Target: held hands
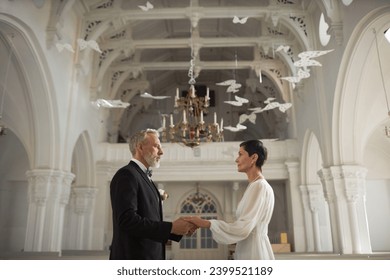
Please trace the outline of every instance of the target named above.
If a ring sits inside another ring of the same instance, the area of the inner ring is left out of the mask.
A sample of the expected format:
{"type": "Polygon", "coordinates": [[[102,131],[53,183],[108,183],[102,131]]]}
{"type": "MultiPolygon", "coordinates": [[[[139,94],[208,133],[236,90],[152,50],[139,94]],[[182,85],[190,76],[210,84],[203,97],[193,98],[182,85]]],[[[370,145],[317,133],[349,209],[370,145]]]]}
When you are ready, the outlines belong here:
{"type": "Polygon", "coordinates": [[[199,228],[210,228],[211,222],[207,220],[199,218],[201,217],[195,216],[192,216],[183,218],[185,220],[193,224],[199,228]]]}
{"type": "Polygon", "coordinates": [[[188,221],[187,221],[183,218],[179,218],[172,222],[172,226],[171,233],[179,235],[184,235],[191,236],[198,228],[196,225],[188,221]]]}
{"type": "Polygon", "coordinates": [[[172,228],[171,233],[173,233],[179,235],[185,235],[190,236],[199,228],[210,228],[211,223],[207,220],[201,218],[197,216],[192,216],[188,217],[183,217],[179,218],[172,223],[172,228]]]}

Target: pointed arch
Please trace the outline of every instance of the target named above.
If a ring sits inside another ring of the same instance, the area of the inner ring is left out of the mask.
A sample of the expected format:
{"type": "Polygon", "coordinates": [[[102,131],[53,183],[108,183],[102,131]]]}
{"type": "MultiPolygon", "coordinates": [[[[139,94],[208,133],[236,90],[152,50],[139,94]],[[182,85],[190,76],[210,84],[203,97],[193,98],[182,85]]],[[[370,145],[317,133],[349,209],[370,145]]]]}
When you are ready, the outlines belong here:
{"type": "Polygon", "coordinates": [[[184,194],[180,199],[178,204],[177,207],[176,213],[182,213],[182,208],[184,205],[188,205],[188,206],[192,205],[194,212],[191,213],[198,213],[200,214],[204,208],[205,205],[214,205],[216,214],[221,213],[221,206],[215,195],[203,188],[199,187],[199,183],[197,183],[195,189],[196,190],[192,189],[184,194]],[[191,200],[198,194],[204,198],[204,201],[198,205],[193,205],[197,203],[191,203],[191,200]]]}
{"type": "Polygon", "coordinates": [[[12,129],[24,145],[29,156],[30,164],[32,169],[41,167],[57,169],[59,163],[55,146],[59,139],[59,121],[56,113],[57,109],[55,99],[54,88],[48,67],[43,52],[33,31],[21,21],[11,16],[0,13],[0,30],[3,35],[12,34],[12,40],[8,40],[8,44],[13,50],[14,55],[13,68],[14,74],[10,80],[8,86],[13,87],[12,96],[10,91],[6,92],[7,96],[6,100],[10,102],[5,108],[5,113],[12,129]]]}
{"type": "Polygon", "coordinates": [[[81,133],[76,143],[73,151],[72,160],[72,173],[76,175],[75,180],[75,184],[79,186],[86,186],[90,187],[95,186],[95,169],[94,162],[93,151],[89,134],[86,130],[82,133],[81,133]]]}
{"type": "Polygon", "coordinates": [[[322,156],[319,143],[317,138],[315,134],[311,131],[307,131],[304,138],[303,149],[301,158],[302,158],[301,178],[302,184],[319,184],[320,180],[317,174],[318,170],[322,169],[322,162],[323,164],[322,156]]]}
{"type": "MultiPolygon", "coordinates": [[[[345,164],[363,164],[363,151],[366,144],[369,139],[374,132],[376,125],[382,122],[388,117],[384,101],[384,94],[379,70],[377,54],[376,50],[374,28],[379,35],[389,27],[390,17],[390,7],[388,6],[374,10],[364,17],[357,25],[351,36],[346,48],[345,54],[342,59],[335,92],[332,131],[334,132],[332,136],[334,165],[345,164]]],[[[385,61],[385,57],[390,57],[390,49],[385,41],[384,36],[378,36],[378,46],[382,57],[382,61],[385,61]]],[[[390,73],[390,65],[382,63],[384,74],[390,73]]]]}

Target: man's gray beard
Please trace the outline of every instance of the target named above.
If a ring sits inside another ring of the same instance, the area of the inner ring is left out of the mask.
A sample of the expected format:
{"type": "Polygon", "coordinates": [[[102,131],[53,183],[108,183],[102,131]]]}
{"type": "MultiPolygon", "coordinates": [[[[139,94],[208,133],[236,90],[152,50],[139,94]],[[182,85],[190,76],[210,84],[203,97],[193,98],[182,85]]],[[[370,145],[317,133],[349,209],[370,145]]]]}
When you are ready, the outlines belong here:
{"type": "Polygon", "coordinates": [[[145,157],[145,161],[147,162],[149,166],[155,168],[159,168],[160,166],[160,161],[150,155],[146,155],[145,157]]]}

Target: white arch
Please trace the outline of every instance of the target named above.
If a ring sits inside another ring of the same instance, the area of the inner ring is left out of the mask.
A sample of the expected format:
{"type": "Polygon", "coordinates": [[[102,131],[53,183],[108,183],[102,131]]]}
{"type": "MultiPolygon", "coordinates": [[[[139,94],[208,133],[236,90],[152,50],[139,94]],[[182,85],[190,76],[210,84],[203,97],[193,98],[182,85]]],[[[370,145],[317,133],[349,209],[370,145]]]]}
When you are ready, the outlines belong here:
{"type": "Polygon", "coordinates": [[[79,137],[75,145],[72,158],[72,172],[76,175],[75,179],[76,181],[76,185],[81,186],[86,186],[91,187],[95,186],[95,169],[93,153],[91,142],[88,132],[84,131],[79,137]]]}
{"type": "Polygon", "coordinates": [[[55,144],[58,143],[59,135],[58,127],[59,123],[56,113],[57,109],[54,100],[54,88],[51,82],[50,72],[44,59],[44,55],[35,36],[30,28],[14,17],[0,13],[0,31],[4,34],[14,34],[10,44],[15,55],[15,63],[11,69],[14,69],[15,76],[9,80],[9,86],[18,88],[18,91],[13,92],[11,97],[9,92],[8,100],[15,100],[5,107],[5,115],[9,116],[10,125],[15,133],[24,145],[29,156],[30,166],[32,169],[42,167],[55,169],[58,164],[58,151],[55,150],[55,144]]]}
{"type": "Polygon", "coordinates": [[[319,143],[317,138],[315,134],[311,131],[307,131],[304,138],[303,149],[301,159],[302,159],[301,166],[301,178],[302,184],[307,185],[320,184],[320,181],[318,177],[317,173],[322,167],[322,156],[319,143]]]}
{"type": "Polygon", "coordinates": [[[375,127],[387,117],[387,113],[385,105],[385,99],[379,69],[374,35],[373,31],[374,27],[378,35],[378,43],[380,52],[382,56],[382,64],[385,77],[390,71],[390,65],[383,62],[386,61],[386,57],[390,57],[390,52],[388,44],[382,35],[384,30],[389,27],[390,17],[390,7],[388,6],[373,11],[361,20],[354,30],[348,43],[341,64],[336,86],[334,104],[332,129],[333,133],[332,137],[334,164],[363,164],[363,150],[369,138],[374,132],[375,127]]]}

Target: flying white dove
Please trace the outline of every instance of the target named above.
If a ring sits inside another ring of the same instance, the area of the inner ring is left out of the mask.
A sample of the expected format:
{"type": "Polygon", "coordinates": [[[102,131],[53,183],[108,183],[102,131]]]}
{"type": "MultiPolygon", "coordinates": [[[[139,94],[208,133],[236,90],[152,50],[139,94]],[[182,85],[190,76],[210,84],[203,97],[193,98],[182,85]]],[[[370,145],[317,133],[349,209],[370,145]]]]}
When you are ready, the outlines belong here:
{"type": "Polygon", "coordinates": [[[123,102],[120,100],[110,100],[102,99],[98,99],[94,102],[93,102],[97,107],[112,108],[125,108],[129,106],[130,104],[131,103],[123,102]]]}
{"type": "Polygon", "coordinates": [[[76,40],[79,46],[80,50],[83,50],[89,47],[94,50],[100,53],[102,53],[97,42],[93,40],[86,41],[86,40],[80,38],[76,40]]]}
{"type": "Polygon", "coordinates": [[[284,51],[286,53],[289,51],[290,47],[291,46],[287,46],[281,45],[277,48],[276,49],[275,51],[277,52],[281,52],[284,51]]]}
{"type": "Polygon", "coordinates": [[[308,66],[321,66],[323,65],[319,62],[315,60],[311,59],[312,58],[322,56],[334,50],[332,49],[333,50],[317,51],[308,51],[302,52],[298,54],[298,57],[302,59],[299,60],[294,62],[294,65],[297,67],[304,67],[305,70],[308,66]]]}
{"type": "Polygon", "coordinates": [[[234,132],[242,131],[243,130],[247,129],[247,127],[239,123],[235,126],[237,127],[229,126],[225,126],[224,129],[234,132]]]}
{"type": "Polygon", "coordinates": [[[248,21],[246,20],[250,17],[246,17],[240,18],[236,16],[234,16],[233,21],[233,23],[238,24],[236,23],[244,24],[248,21]]]}
{"type": "Polygon", "coordinates": [[[232,79],[228,80],[226,80],[222,82],[216,83],[216,85],[225,86],[226,86],[236,83],[236,80],[232,79]]]}
{"type": "Polygon", "coordinates": [[[264,101],[264,103],[268,104],[263,108],[260,107],[247,109],[253,111],[253,113],[260,113],[264,111],[269,110],[276,108],[277,108],[283,113],[293,105],[290,103],[284,103],[282,104],[278,102],[270,102],[276,99],[272,97],[271,97],[264,101]]]}
{"type": "Polygon", "coordinates": [[[73,45],[71,45],[68,43],[60,44],[62,43],[56,43],[56,47],[57,49],[60,53],[65,49],[73,53],[75,52],[72,46],[73,45]]]}
{"type": "Polygon", "coordinates": [[[154,8],[153,4],[151,4],[148,0],[145,5],[146,6],[139,5],[138,7],[144,11],[145,11],[145,12],[150,10],[154,8]]]}
{"type": "Polygon", "coordinates": [[[299,69],[297,75],[297,76],[282,77],[281,79],[286,80],[289,82],[293,83],[297,83],[301,81],[301,80],[305,78],[309,78],[310,77],[310,73],[307,69],[306,71],[301,69],[299,69]]]}
{"type": "Polygon", "coordinates": [[[170,96],[154,96],[146,92],[141,94],[140,93],[140,97],[144,98],[157,99],[163,99],[170,98],[170,96]]]}
{"type": "Polygon", "coordinates": [[[235,99],[237,100],[233,101],[224,101],[224,102],[234,106],[241,106],[245,103],[247,103],[250,101],[247,99],[243,98],[236,95],[235,94],[235,99]]]}
{"type": "Polygon", "coordinates": [[[218,83],[216,83],[216,85],[227,86],[228,86],[226,93],[227,92],[231,92],[235,93],[239,91],[238,89],[241,88],[242,85],[241,84],[236,82],[236,80],[232,79],[222,82],[218,83]]]}
{"type": "Polygon", "coordinates": [[[279,105],[278,107],[281,112],[285,113],[287,110],[288,109],[293,106],[292,105],[291,103],[282,103],[284,104],[279,104],[279,105]]]}
{"type": "Polygon", "coordinates": [[[253,112],[252,113],[248,115],[249,114],[241,114],[239,117],[239,124],[243,123],[247,120],[248,120],[252,123],[255,124],[256,122],[256,114],[257,113],[253,112]]]}

